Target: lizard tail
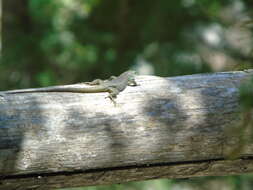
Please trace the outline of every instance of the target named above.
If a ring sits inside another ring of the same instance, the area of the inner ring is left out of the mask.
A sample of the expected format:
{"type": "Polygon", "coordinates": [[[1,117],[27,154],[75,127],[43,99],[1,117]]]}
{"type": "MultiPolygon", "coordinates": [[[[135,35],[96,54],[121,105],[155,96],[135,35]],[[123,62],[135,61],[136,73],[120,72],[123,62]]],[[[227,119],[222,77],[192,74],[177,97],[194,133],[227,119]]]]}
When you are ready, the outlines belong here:
{"type": "Polygon", "coordinates": [[[49,92],[65,92],[82,93],[90,93],[103,92],[107,92],[107,90],[101,87],[95,86],[91,86],[89,87],[85,86],[81,87],[70,85],[66,85],[64,86],[55,86],[40,88],[33,88],[25,89],[15,90],[3,91],[0,93],[7,94],[13,94],[24,93],[49,92]]]}

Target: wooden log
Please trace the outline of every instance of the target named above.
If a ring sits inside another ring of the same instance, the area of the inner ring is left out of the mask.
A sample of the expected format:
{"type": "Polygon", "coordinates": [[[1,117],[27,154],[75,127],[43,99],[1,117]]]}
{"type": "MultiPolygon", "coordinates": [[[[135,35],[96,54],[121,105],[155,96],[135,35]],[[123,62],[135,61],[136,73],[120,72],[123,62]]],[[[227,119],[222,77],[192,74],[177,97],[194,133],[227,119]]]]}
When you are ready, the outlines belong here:
{"type": "Polygon", "coordinates": [[[181,178],[199,176],[224,175],[230,175],[253,172],[253,142],[248,142],[237,160],[226,160],[226,156],[238,143],[238,136],[227,133],[231,128],[239,126],[242,121],[238,102],[239,86],[253,75],[253,70],[193,75],[168,78],[152,76],[137,76],[138,87],[127,87],[116,99],[116,107],[107,97],[107,93],[97,93],[91,94],[54,92],[46,93],[29,93],[0,96],[0,189],[43,189],[119,183],[130,181],[159,178],[181,178]]]}

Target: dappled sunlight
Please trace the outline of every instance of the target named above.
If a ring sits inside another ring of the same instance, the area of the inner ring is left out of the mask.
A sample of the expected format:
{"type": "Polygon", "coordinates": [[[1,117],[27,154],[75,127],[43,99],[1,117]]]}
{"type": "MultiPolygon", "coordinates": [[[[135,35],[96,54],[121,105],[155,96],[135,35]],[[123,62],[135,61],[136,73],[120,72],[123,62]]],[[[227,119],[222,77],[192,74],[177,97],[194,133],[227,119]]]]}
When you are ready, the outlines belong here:
{"type": "MultiPolygon", "coordinates": [[[[21,122],[17,126],[25,126],[21,148],[18,156],[16,170],[20,170],[26,173],[33,172],[33,167],[37,167],[36,171],[46,172],[48,169],[58,171],[68,166],[68,158],[78,163],[72,168],[80,169],[84,169],[105,167],[121,166],[121,163],[130,164],[138,162],[141,153],[143,158],[142,163],[145,164],[155,163],[158,158],[162,158],[168,161],[176,159],[183,161],[187,157],[182,155],[168,155],[168,151],[179,150],[176,144],[180,142],[180,138],[176,140],[174,132],[178,130],[183,132],[188,127],[194,127],[195,116],[190,114],[190,110],[199,109],[203,107],[201,97],[197,92],[189,94],[185,91],[184,82],[152,76],[140,76],[136,78],[140,85],[135,87],[127,87],[126,90],[119,94],[116,100],[117,103],[115,107],[109,98],[107,93],[84,94],[78,93],[46,93],[51,98],[43,99],[40,97],[43,93],[39,94],[19,95],[21,99],[26,102],[26,106],[22,107],[23,111],[14,113],[25,119],[29,113],[29,109],[33,110],[34,115],[29,125],[21,122]],[[42,160],[46,163],[48,168],[38,168],[37,163],[42,160]],[[179,119],[184,119],[175,125],[174,125],[179,119]],[[61,159],[59,155],[65,155],[61,159]],[[171,143],[175,145],[167,146],[171,143]]],[[[204,111],[198,120],[198,127],[205,119],[204,111]]]]}
{"type": "MultiPolygon", "coordinates": [[[[138,86],[129,86],[117,95],[116,106],[108,97],[108,93],[78,93],[64,92],[9,94],[0,93],[0,142],[0,182],[0,190],[2,184],[7,185],[17,184],[14,189],[37,188],[45,190],[47,185],[69,186],[80,184],[101,184],[106,181],[110,183],[152,178],[195,176],[218,174],[222,170],[221,174],[234,174],[233,168],[239,174],[253,169],[245,160],[230,161],[226,160],[226,152],[240,143],[237,135],[250,134],[245,127],[238,128],[233,137],[226,131],[242,121],[250,127],[252,118],[239,115],[242,109],[252,109],[252,92],[240,90],[241,81],[252,74],[253,60],[253,24],[252,3],[248,0],[203,1],[193,0],[163,0],[159,1],[145,0],[105,0],[62,0],[58,1],[46,0],[28,0],[22,1],[8,0],[0,2],[1,33],[0,44],[0,90],[21,89],[70,84],[83,85],[82,81],[91,81],[95,79],[107,79],[129,70],[137,71],[140,75],[136,77],[138,86]],[[236,71],[237,72],[212,73],[223,71],[236,71]],[[222,166],[228,166],[227,170],[223,170],[222,166]],[[224,159],[221,163],[215,162],[224,159]]],[[[238,153],[244,157],[253,155],[251,143],[238,153]]]]}

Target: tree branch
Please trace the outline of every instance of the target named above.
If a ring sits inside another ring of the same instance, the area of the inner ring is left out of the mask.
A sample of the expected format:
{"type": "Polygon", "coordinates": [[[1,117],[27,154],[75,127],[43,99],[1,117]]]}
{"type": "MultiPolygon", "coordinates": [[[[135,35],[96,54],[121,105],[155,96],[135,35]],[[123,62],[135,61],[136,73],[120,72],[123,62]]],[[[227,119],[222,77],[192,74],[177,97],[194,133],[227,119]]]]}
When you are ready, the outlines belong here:
{"type": "Polygon", "coordinates": [[[117,107],[108,99],[106,93],[85,94],[77,93],[31,93],[17,94],[0,97],[0,189],[31,188],[43,189],[118,183],[137,180],[160,178],[182,178],[198,176],[225,175],[230,175],[253,172],[253,142],[246,143],[237,160],[226,160],[227,155],[231,152],[238,142],[238,136],[227,133],[231,128],[239,126],[242,121],[238,101],[239,87],[242,82],[249,79],[253,74],[253,70],[244,71],[194,75],[166,78],[151,76],[137,76],[138,87],[127,87],[116,99],[117,107]]]}

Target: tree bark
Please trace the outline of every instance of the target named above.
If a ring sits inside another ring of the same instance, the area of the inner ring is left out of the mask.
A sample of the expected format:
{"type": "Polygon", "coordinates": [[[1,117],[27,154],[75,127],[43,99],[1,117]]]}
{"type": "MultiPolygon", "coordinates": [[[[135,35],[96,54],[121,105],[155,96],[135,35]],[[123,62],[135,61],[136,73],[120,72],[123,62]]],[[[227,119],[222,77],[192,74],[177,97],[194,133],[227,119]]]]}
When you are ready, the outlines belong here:
{"type": "Polygon", "coordinates": [[[253,172],[253,143],[248,141],[235,160],[227,160],[227,156],[238,144],[239,136],[228,132],[242,123],[242,119],[238,101],[240,85],[253,75],[253,70],[193,75],[168,78],[152,76],[140,76],[136,77],[139,87],[128,87],[116,98],[117,106],[113,105],[106,93],[65,93],[61,92],[12,94],[0,97],[0,189],[43,189],[119,183],[138,180],[161,178],[185,178],[197,176],[207,176],[230,175],[253,172]]]}

